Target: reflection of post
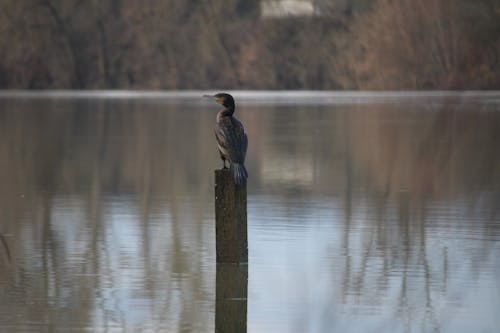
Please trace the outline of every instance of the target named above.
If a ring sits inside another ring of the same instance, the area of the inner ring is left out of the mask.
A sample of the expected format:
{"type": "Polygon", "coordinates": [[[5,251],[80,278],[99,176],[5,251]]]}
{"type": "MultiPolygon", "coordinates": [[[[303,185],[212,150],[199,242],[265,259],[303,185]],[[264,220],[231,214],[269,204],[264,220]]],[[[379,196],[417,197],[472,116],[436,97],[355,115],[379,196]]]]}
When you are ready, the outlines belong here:
{"type": "Polygon", "coordinates": [[[7,241],[6,240],[3,235],[3,234],[0,233],[0,240],[2,244],[5,251],[6,255],[7,258],[9,263],[11,263],[11,257],[10,252],[7,241]]]}
{"type": "Polygon", "coordinates": [[[216,281],[216,300],[215,333],[243,333],[247,332],[247,294],[248,266],[235,264],[217,264],[216,281]]]}
{"type": "Polygon", "coordinates": [[[215,200],[216,234],[216,251],[217,263],[246,263],[248,259],[247,232],[247,196],[246,185],[236,185],[228,169],[215,170],[215,200]]]}

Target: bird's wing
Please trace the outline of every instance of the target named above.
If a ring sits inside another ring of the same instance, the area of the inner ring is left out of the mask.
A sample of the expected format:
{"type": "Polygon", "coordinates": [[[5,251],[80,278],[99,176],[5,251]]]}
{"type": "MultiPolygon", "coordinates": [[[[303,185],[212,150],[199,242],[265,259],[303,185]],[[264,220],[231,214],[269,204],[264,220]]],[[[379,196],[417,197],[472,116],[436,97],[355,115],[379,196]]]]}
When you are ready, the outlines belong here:
{"type": "Polygon", "coordinates": [[[215,129],[215,134],[218,148],[222,156],[226,157],[224,158],[229,158],[226,136],[224,131],[222,127],[218,125],[215,129]]]}
{"type": "Polygon", "coordinates": [[[242,124],[238,120],[234,118],[227,119],[227,121],[221,122],[216,129],[216,135],[219,147],[222,153],[227,156],[231,162],[238,163],[243,163],[245,159],[245,156],[247,148],[247,138],[242,124]]]}
{"type": "Polygon", "coordinates": [[[245,132],[243,132],[243,138],[241,143],[241,147],[243,162],[245,161],[245,158],[248,146],[248,140],[247,136],[245,132]]]}

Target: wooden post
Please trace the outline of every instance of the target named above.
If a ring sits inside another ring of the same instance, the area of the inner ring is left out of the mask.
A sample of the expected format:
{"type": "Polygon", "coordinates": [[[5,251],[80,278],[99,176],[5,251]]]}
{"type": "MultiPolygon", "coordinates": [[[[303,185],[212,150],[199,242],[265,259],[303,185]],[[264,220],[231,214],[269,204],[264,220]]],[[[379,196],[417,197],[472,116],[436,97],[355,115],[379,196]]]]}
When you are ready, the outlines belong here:
{"type": "Polygon", "coordinates": [[[247,196],[246,185],[236,185],[228,169],[215,170],[215,206],[216,228],[216,259],[217,263],[248,263],[247,225],[247,196]]]}
{"type": "Polygon", "coordinates": [[[216,279],[216,294],[215,333],[243,333],[247,332],[247,305],[248,271],[248,265],[241,265],[235,264],[222,263],[217,264],[216,279]]]}

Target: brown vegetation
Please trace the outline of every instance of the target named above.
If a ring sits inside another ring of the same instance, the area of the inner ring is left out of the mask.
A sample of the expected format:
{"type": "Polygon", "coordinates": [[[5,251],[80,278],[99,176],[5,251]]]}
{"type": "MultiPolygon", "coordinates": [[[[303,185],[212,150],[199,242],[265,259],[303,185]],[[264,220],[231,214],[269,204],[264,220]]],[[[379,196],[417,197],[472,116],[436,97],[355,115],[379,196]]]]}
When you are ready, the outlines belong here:
{"type": "Polygon", "coordinates": [[[356,36],[347,53],[349,74],[344,81],[348,87],[366,89],[483,89],[500,87],[500,3],[494,0],[466,1],[438,0],[378,0],[373,10],[360,17],[353,26],[351,35],[356,36]]]}
{"type": "Polygon", "coordinates": [[[90,1],[68,0],[4,0],[0,5],[0,88],[42,89],[206,89],[210,88],[257,89],[498,89],[500,85],[500,5],[494,0],[465,1],[435,0],[399,0],[317,1],[320,15],[310,17],[260,18],[258,1],[234,1],[154,0],[143,2],[128,0],[90,1]]]}

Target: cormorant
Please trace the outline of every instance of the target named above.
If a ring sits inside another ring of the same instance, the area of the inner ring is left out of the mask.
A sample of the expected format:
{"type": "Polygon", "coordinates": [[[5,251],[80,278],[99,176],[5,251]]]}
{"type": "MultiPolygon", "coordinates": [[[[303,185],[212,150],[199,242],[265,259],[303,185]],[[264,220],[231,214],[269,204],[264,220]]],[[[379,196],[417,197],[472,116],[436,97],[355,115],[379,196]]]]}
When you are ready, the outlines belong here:
{"type": "Polygon", "coordinates": [[[223,169],[227,169],[226,164],[226,159],[229,164],[229,169],[233,177],[236,184],[246,184],[248,174],[244,165],[248,142],[246,133],[242,124],[233,114],[235,110],[235,103],[233,98],[230,94],[224,93],[219,93],[213,96],[204,96],[211,97],[218,103],[225,107],[217,113],[215,129],[215,135],[220,156],[223,161],[223,169]]]}

